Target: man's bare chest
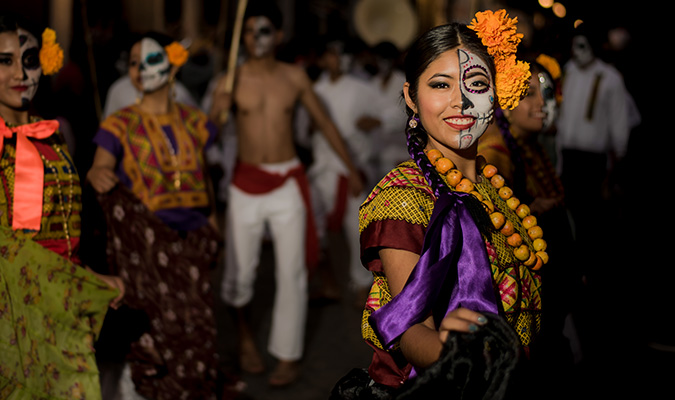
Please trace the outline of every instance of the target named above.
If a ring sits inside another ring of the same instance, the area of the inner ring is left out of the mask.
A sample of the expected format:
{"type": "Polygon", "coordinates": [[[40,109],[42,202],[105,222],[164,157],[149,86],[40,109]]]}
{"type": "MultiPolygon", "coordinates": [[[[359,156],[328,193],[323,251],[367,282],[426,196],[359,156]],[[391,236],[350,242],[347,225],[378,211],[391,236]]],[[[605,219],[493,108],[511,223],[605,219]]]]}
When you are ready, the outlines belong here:
{"type": "Polygon", "coordinates": [[[237,112],[245,114],[252,113],[272,113],[283,112],[293,109],[299,97],[299,90],[289,82],[280,78],[276,79],[248,78],[239,81],[235,89],[235,95],[234,99],[237,107],[237,112]]]}

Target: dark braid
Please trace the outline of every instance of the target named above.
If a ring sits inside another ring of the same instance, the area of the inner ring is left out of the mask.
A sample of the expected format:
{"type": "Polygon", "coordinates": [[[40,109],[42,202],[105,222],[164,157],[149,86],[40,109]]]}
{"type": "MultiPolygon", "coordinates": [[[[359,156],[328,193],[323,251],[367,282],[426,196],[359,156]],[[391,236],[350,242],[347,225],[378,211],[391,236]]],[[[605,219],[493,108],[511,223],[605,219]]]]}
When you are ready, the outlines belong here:
{"type": "Polygon", "coordinates": [[[409,154],[423,173],[427,181],[437,197],[444,193],[449,193],[449,189],[434,167],[429,160],[424,151],[426,144],[427,134],[416,115],[412,115],[409,120],[415,119],[418,125],[412,129],[408,123],[406,130],[408,149],[409,154]]]}

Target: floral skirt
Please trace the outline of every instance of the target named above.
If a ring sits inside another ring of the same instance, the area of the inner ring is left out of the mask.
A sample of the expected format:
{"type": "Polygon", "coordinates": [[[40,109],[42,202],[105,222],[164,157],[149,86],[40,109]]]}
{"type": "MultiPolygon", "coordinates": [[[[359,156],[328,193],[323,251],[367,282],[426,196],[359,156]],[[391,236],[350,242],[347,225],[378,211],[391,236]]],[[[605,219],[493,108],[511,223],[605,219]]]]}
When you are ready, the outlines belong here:
{"type": "Polygon", "coordinates": [[[221,240],[217,232],[209,225],[193,231],[181,232],[171,229],[144,206],[126,187],[119,186],[99,198],[106,219],[108,264],[125,282],[125,303],[130,307],[145,312],[150,323],[148,328],[132,346],[126,360],[131,368],[133,382],[138,393],[152,400],[173,399],[215,399],[218,365],[215,316],[213,312],[213,296],[210,271],[216,260],[220,248],[221,240]]]}
{"type": "Polygon", "coordinates": [[[118,293],[89,272],[26,237],[18,237],[10,228],[0,227],[0,399],[101,399],[99,377],[93,345],[99,333],[110,302],[118,293]]]}

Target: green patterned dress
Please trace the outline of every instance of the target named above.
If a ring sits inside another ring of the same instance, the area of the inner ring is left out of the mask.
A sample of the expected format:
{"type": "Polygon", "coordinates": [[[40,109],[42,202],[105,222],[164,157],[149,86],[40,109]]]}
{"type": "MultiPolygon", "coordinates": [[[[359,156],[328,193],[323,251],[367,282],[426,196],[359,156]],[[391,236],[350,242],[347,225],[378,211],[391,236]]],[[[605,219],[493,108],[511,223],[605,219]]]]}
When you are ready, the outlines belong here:
{"type": "Polygon", "coordinates": [[[40,231],[12,230],[12,224],[16,143],[15,135],[11,138],[5,138],[0,165],[0,399],[101,399],[99,379],[94,350],[94,343],[100,330],[110,302],[118,293],[85,269],[76,264],[80,230],[81,190],[78,176],[61,134],[56,132],[50,138],[33,141],[40,154],[46,158],[41,226],[40,231]]]}

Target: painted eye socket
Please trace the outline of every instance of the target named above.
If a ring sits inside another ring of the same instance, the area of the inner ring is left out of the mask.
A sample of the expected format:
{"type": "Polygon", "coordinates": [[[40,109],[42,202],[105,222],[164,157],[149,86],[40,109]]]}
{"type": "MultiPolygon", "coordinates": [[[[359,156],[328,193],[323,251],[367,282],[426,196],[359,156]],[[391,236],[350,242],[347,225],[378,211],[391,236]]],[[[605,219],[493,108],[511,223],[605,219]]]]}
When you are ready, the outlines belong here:
{"type": "Polygon", "coordinates": [[[37,48],[30,48],[25,51],[22,55],[22,64],[24,68],[30,70],[34,70],[40,67],[39,57],[39,53],[37,48]]]}
{"type": "Polygon", "coordinates": [[[257,33],[262,36],[268,36],[272,34],[272,29],[269,27],[263,27],[259,29],[257,33]]]}
{"type": "Polygon", "coordinates": [[[149,54],[146,57],[146,63],[151,66],[153,66],[162,63],[164,60],[164,54],[160,52],[157,52],[149,54]]]}
{"type": "Polygon", "coordinates": [[[464,72],[462,80],[465,88],[468,92],[476,94],[480,94],[485,93],[490,90],[490,86],[489,75],[487,71],[482,66],[474,65],[467,68],[464,72]]]}

